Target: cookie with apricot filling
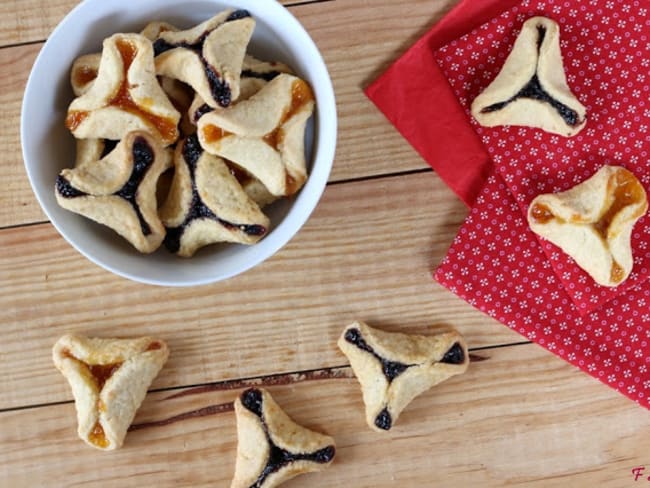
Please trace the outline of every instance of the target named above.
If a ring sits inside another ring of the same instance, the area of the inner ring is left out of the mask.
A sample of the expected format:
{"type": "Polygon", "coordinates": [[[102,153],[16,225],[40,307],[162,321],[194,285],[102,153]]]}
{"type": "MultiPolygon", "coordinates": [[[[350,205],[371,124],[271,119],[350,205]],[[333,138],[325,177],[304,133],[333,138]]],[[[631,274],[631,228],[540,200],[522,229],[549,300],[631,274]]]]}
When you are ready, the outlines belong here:
{"type": "Polygon", "coordinates": [[[556,245],[566,253],[599,284],[608,287],[616,286],[624,281],[632,271],[634,262],[631,241],[632,230],[635,224],[646,212],[648,207],[647,195],[643,186],[632,172],[622,167],[605,165],[589,178],[570,189],[563,192],[543,194],[536,197],[529,206],[527,217],[531,230],[545,239],[556,245]]]}
{"type": "Polygon", "coordinates": [[[122,446],[129,427],[146,394],[147,390],[166,362],[169,352],[166,344],[161,340],[148,337],[133,339],[91,338],[75,335],[67,335],[60,338],[53,347],[53,360],[56,367],[69,382],[74,397],[78,423],[78,436],[89,445],[100,450],[113,450],[122,446]]]}
{"type": "Polygon", "coordinates": [[[277,196],[287,196],[296,193],[303,185],[307,176],[304,141],[306,125],[314,110],[314,97],[310,87],[304,80],[288,74],[283,73],[274,78],[248,99],[240,102],[227,109],[214,111],[203,115],[198,121],[198,135],[202,146],[206,151],[231,161],[243,168],[264,184],[270,193],[277,196]]]}
{"type": "Polygon", "coordinates": [[[137,130],[148,131],[166,146],[175,142],[179,135],[177,126],[181,115],[174,107],[160,86],[156,77],[153,59],[153,48],[150,40],[140,34],[116,34],[104,40],[97,75],[88,89],[81,95],[73,100],[68,109],[66,120],[66,126],[76,138],[97,138],[120,140],[128,133],[137,130]]]}

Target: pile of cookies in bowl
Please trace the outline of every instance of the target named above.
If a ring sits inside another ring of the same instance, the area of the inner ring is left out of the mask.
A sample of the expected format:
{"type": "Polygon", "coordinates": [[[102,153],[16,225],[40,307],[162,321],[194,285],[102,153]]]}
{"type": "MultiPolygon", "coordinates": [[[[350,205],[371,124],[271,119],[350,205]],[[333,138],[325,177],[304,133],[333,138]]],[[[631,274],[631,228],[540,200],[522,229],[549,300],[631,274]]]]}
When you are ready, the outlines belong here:
{"type": "Polygon", "coordinates": [[[62,171],[56,181],[56,197],[60,206],[111,227],[142,253],[154,252],[163,242],[171,252],[190,258],[200,247],[217,242],[255,243],[267,233],[269,220],[260,208],[278,198],[294,195],[307,179],[303,135],[314,108],[314,98],[308,83],[291,74],[288,65],[260,61],[245,53],[256,22],[246,10],[227,10],[190,29],[179,31],[170,24],[158,22],[146,26],[141,34],[115,34],[104,41],[101,53],[82,56],[73,65],[71,80],[76,97],[69,106],[65,125],[77,139],[77,166],[62,171]],[[160,176],[173,165],[173,176],[159,209],[160,176]]]}
{"type": "MultiPolygon", "coordinates": [[[[272,6],[296,24],[278,34],[273,20],[259,19],[249,9],[225,8],[186,28],[164,20],[152,20],[108,34],[95,48],[84,48],[66,68],[56,64],[57,71],[65,70],[67,88],[44,86],[57,104],[66,103],[64,115],[49,124],[33,121],[42,96],[39,87],[57,42],[65,43],[65,22],[53,33],[36,62],[26,90],[22,120],[23,152],[28,175],[41,206],[61,235],[90,260],[115,273],[145,283],[178,286],[204,284],[235,276],[272,255],[296,234],[315,207],[325,187],[333,159],[336,136],[336,111],[332,87],[322,58],[306,32],[280,5],[272,6]],[[63,157],[44,152],[45,139],[54,140],[64,148],[74,144],[63,157]]],[[[80,16],[85,7],[81,4],[69,17],[80,16]]]]}

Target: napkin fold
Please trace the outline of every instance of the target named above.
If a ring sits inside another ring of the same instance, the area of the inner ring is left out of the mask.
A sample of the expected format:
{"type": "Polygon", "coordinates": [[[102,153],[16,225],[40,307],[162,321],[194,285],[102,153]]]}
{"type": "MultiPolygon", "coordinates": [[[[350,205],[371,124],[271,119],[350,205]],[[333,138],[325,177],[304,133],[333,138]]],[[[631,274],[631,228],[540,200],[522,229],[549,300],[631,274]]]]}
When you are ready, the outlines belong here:
{"type": "Polygon", "coordinates": [[[445,76],[434,59],[434,54],[436,50],[497,15],[520,0],[463,0],[438,23],[420,39],[382,75],[365,90],[366,94],[465,204],[471,206],[483,186],[492,166],[491,160],[479,137],[468,123],[466,112],[459,104],[445,76]]]}
{"type": "MultiPolygon", "coordinates": [[[[499,26],[499,18],[522,6],[528,11],[556,13],[565,23],[570,19],[584,29],[588,26],[579,19],[585,14],[585,3],[549,0],[545,2],[488,0],[480,2],[463,0],[366,90],[368,96],[454,191],[472,210],[435,275],[437,280],[471,304],[646,407],[650,408],[647,397],[650,393],[650,350],[647,345],[650,338],[650,284],[642,280],[633,288],[617,290],[608,296],[581,302],[585,295],[575,294],[576,283],[566,278],[565,268],[548,257],[535,235],[529,230],[522,212],[522,203],[513,195],[510,183],[492,162],[494,150],[469,122],[466,100],[459,96],[458,87],[465,89],[463,84],[450,88],[450,65],[445,65],[446,58],[468,32],[467,40],[489,21],[502,37],[516,33],[514,22],[499,26]],[[422,103],[425,98],[436,103],[422,103]]],[[[617,1],[609,0],[601,6],[610,12],[618,29],[648,29],[647,9],[617,1]],[[631,16],[640,21],[631,25],[627,23],[631,16]],[[627,14],[627,21],[620,15],[627,14]]],[[[471,55],[460,63],[467,68],[471,62],[471,55]]],[[[521,11],[515,11],[515,20],[522,21],[521,11]]],[[[590,2],[590,8],[602,8],[590,2]]]]}

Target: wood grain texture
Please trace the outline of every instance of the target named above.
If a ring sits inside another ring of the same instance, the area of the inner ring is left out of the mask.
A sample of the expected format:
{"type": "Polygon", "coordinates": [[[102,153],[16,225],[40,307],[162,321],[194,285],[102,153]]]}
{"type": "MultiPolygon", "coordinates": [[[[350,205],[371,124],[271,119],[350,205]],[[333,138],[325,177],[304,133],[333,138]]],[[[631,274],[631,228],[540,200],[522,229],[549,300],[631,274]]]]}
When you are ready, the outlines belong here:
{"type": "MultiPolygon", "coordinates": [[[[62,19],[75,7],[81,2],[77,0],[55,0],[51,1],[37,0],[4,0],[0,4],[0,47],[18,44],[31,43],[42,41],[46,39],[62,19]]],[[[287,7],[297,3],[305,3],[298,0],[278,0],[287,7]]]]}
{"type": "MultiPolygon", "coordinates": [[[[335,437],[337,448],[335,463],[323,473],[305,475],[282,486],[311,487],[479,486],[484,487],[521,486],[547,487],[586,486],[613,487],[632,486],[631,469],[648,462],[650,418],[638,414],[639,407],[535,345],[481,351],[488,360],[470,365],[469,372],[451,379],[422,394],[410,404],[389,433],[377,433],[366,427],[359,385],[347,368],[340,370],[333,379],[302,378],[299,374],[278,385],[277,377],[262,379],[278,403],[299,423],[335,437]],[[595,424],[617,428],[594,429],[595,424]]],[[[0,476],[6,486],[89,486],[228,487],[234,468],[237,438],[235,416],[229,407],[244,385],[238,384],[206,388],[149,393],[121,450],[107,453],[91,450],[76,437],[74,408],[72,403],[0,413],[0,476]]]]}
{"type": "Polygon", "coordinates": [[[642,465],[650,476],[650,422],[647,411],[573,367],[476,310],[434,282],[432,276],[468,211],[369,101],[362,91],[458,0],[409,0],[408,4],[385,0],[284,1],[316,41],[330,70],[337,97],[339,136],[334,169],[321,203],[299,234],[271,259],[240,276],[214,285],[183,289],[145,286],[119,278],[93,265],[71,248],[46,220],[31,192],[23,167],[19,136],[20,102],[30,69],[43,41],[77,0],[7,0],[0,4],[0,102],[5,110],[0,132],[0,163],[4,169],[5,191],[0,193],[0,402],[0,486],[203,487],[228,486],[233,473],[237,439],[232,402],[247,385],[265,385],[295,421],[336,437],[338,458],[326,472],[298,478],[282,486],[422,487],[441,486],[519,487],[636,486],[631,470],[642,465]],[[165,339],[172,350],[168,363],[153,384],[122,449],[108,454],[91,449],[76,437],[76,421],[69,386],[51,363],[51,348],[56,339],[68,331],[106,337],[152,335],[165,339]],[[358,318],[382,329],[427,334],[450,324],[464,334],[476,358],[468,371],[415,398],[389,433],[374,433],[365,424],[360,387],[335,343],[344,326],[358,318]]]}
{"type": "Polygon", "coordinates": [[[53,29],[78,2],[73,0],[63,0],[49,2],[34,0],[23,1],[19,0],[6,0],[0,3],[0,47],[11,45],[41,41],[47,38],[53,29]]]}
{"type": "MultiPolygon", "coordinates": [[[[371,9],[364,0],[347,0],[302,4],[290,8],[291,12],[302,22],[324,55],[336,92],[339,121],[339,132],[336,157],[330,180],[339,181],[427,168],[426,164],[406,141],[363,94],[363,88],[397,57],[420,34],[432,25],[456,0],[434,2],[423,0],[414,1],[402,14],[396,16],[394,3],[386,0],[376,0],[371,9]]],[[[0,65],[5,67],[0,98],[6,108],[0,135],[0,161],[10,179],[9,189],[0,195],[0,227],[13,226],[43,221],[45,217],[32,193],[24,170],[19,136],[20,106],[26,81],[41,44],[0,49],[0,65]]],[[[49,2],[44,11],[59,12],[71,7],[72,1],[49,2]]],[[[20,11],[36,10],[41,2],[31,0],[20,11]]],[[[56,18],[58,14],[53,12],[51,17],[56,18]]]]}
{"type": "Polygon", "coordinates": [[[0,104],[3,108],[3,116],[0,120],[0,165],[3,171],[3,178],[5,191],[0,192],[0,227],[16,225],[45,220],[45,216],[37,202],[30,186],[24,166],[21,149],[20,128],[20,117],[23,94],[31,67],[40,49],[40,45],[29,45],[4,49],[0,49],[0,64],[3,68],[0,80],[0,104]]]}
{"type": "Polygon", "coordinates": [[[209,286],[179,289],[144,286],[114,276],[82,258],[47,224],[0,231],[0,276],[3,341],[0,345],[0,409],[70,399],[68,390],[56,380],[58,374],[51,365],[49,349],[59,336],[70,331],[100,336],[156,334],[169,342],[173,355],[155,387],[183,385],[340,365],[342,360],[334,345],[341,329],[354,319],[364,319],[396,329],[423,331],[432,325],[445,323],[459,327],[473,347],[520,341],[520,336],[472,309],[433,281],[431,273],[441,259],[467,211],[433,172],[330,186],[307,225],[281,252],[260,266],[235,278],[209,286]],[[27,379],[31,382],[28,390],[20,387],[27,379]]]}

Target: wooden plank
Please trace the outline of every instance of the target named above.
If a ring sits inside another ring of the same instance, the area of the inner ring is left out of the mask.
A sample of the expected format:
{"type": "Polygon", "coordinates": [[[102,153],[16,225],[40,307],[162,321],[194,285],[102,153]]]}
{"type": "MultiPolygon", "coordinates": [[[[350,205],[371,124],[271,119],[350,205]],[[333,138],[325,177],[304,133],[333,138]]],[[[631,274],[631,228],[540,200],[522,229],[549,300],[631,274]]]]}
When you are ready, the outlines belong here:
{"type": "Polygon", "coordinates": [[[64,0],[48,2],[40,0],[4,0],[0,5],[0,43],[0,47],[10,45],[41,41],[47,38],[53,29],[78,2],[74,0],[64,0]]]}
{"type": "Polygon", "coordinates": [[[145,286],[114,276],[82,258],[48,224],[0,231],[0,278],[3,340],[0,346],[0,409],[69,399],[69,392],[55,380],[57,373],[51,365],[50,347],[61,334],[74,331],[102,336],[155,334],[169,341],[173,356],[156,386],[166,387],[341,365],[342,359],[334,344],[342,328],[356,318],[393,328],[423,332],[432,324],[447,323],[458,326],[473,347],[520,341],[520,336],[478,312],[433,281],[431,273],[444,254],[467,210],[432,172],[394,178],[386,178],[330,186],[307,225],[281,252],[255,269],[227,281],[209,286],[180,289],[145,286]],[[29,390],[20,386],[29,381],[29,390]]]}
{"type": "MultiPolygon", "coordinates": [[[[306,475],[283,486],[291,487],[372,486],[376,487],[419,486],[465,486],[498,487],[507,486],[561,487],[568,486],[631,487],[631,468],[648,464],[650,418],[640,413],[640,407],[535,345],[481,351],[488,360],[472,364],[465,375],[455,377],[414,399],[389,433],[374,433],[365,424],[359,386],[347,369],[316,375],[264,379],[276,400],[297,422],[335,437],[338,452],[334,464],[323,473],[306,475]]],[[[235,384],[200,389],[149,393],[135,420],[136,429],[129,433],[124,448],[107,454],[85,446],[76,436],[74,406],[66,404],[0,413],[0,474],[6,486],[124,486],[124,482],[139,486],[228,486],[233,473],[236,444],[235,417],[229,406],[245,385],[235,384]]]]}
{"type": "MultiPolygon", "coordinates": [[[[4,0],[0,5],[0,47],[11,45],[37,42],[45,40],[60,21],[80,2],[76,0],[55,0],[51,1],[37,0],[4,0]]],[[[297,3],[304,3],[297,0],[278,0],[287,7],[297,3]]]]}
{"type": "MultiPolygon", "coordinates": [[[[331,73],[336,92],[339,117],[339,134],[336,158],[330,181],[337,181],[425,168],[426,164],[366,97],[362,90],[369,81],[373,79],[451,6],[456,0],[437,1],[419,0],[399,15],[395,15],[394,4],[385,0],[377,0],[377,5],[370,9],[363,0],[347,0],[343,2],[332,1],[293,7],[292,11],[304,25],[322,51],[331,73]]],[[[12,226],[43,221],[44,215],[32,193],[24,170],[19,135],[20,108],[24,87],[34,60],[41,44],[0,49],[0,63],[4,68],[0,100],[5,108],[0,135],[0,159],[10,186],[0,196],[0,227],[12,226]]],[[[59,0],[43,10],[63,11],[70,7],[70,2],[59,0]]],[[[24,3],[21,12],[36,9],[43,3],[31,0],[24,3]]]]}
{"type": "Polygon", "coordinates": [[[42,221],[46,219],[33,193],[24,167],[21,149],[20,128],[20,117],[23,94],[31,67],[42,45],[30,45],[10,48],[0,50],[0,64],[3,68],[3,73],[0,79],[0,104],[3,108],[4,115],[0,121],[0,165],[3,169],[4,191],[0,192],[0,227],[20,225],[25,223],[42,221]]]}

